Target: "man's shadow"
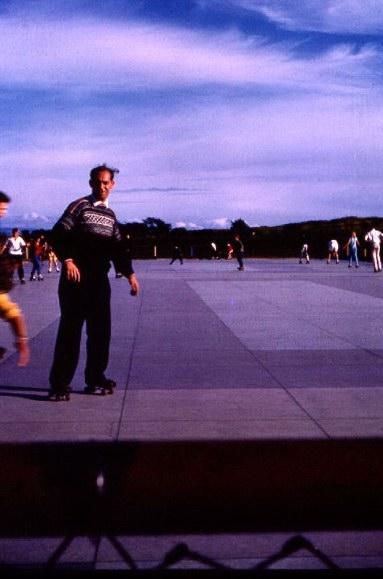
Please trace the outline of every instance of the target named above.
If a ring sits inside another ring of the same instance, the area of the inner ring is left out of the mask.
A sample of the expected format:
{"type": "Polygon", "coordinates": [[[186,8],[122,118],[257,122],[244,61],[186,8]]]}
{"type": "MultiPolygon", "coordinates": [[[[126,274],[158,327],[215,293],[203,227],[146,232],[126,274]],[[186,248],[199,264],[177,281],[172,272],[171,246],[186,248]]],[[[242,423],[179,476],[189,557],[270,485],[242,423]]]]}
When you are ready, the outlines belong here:
{"type": "Polygon", "coordinates": [[[42,388],[23,387],[15,386],[4,385],[0,385],[0,397],[8,397],[23,398],[31,400],[39,401],[43,401],[48,400],[48,389],[42,388]],[[30,392],[40,392],[44,393],[40,395],[31,393],[32,394],[26,394],[30,392]]]}

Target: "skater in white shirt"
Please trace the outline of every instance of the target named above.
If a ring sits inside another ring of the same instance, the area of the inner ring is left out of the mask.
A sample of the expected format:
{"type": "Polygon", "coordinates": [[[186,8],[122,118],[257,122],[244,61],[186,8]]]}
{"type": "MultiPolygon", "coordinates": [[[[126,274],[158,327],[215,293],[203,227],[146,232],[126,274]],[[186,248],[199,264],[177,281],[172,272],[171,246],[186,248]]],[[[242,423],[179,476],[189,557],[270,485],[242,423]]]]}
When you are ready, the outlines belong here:
{"type": "Polygon", "coordinates": [[[305,259],[307,264],[309,263],[308,244],[306,243],[304,243],[301,249],[300,258],[299,263],[302,264],[303,260],[304,259],[305,259]]]}
{"type": "Polygon", "coordinates": [[[328,246],[328,255],[327,264],[329,264],[331,260],[332,257],[336,259],[336,264],[340,263],[339,262],[339,255],[338,253],[339,249],[339,245],[337,240],[333,239],[329,241],[328,246]]]}
{"type": "Polygon", "coordinates": [[[378,272],[382,270],[380,255],[380,249],[381,241],[383,237],[383,233],[380,231],[373,228],[365,236],[365,241],[369,242],[371,246],[372,258],[374,268],[374,272],[378,272]]]}
{"type": "Polygon", "coordinates": [[[12,230],[12,236],[6,241],[5,249],[8,253],[14,265],[14,268],[17,269],[19,279],[21,284],[25,284],[23,262],[23,251],[26,247],[26,243],[20,235],[20,231],[17,227],[12,230]]]}

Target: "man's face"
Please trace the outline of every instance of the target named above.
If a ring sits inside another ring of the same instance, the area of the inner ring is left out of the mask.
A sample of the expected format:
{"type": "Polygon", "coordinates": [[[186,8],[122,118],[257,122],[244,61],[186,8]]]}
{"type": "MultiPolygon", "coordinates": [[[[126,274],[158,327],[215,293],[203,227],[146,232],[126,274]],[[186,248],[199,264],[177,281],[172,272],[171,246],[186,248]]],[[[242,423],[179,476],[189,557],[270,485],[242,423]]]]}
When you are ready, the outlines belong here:
{"type": "Polygon", "coordinates": [[[97,201],[105,201],[108,197],[110,192],[114,185],[114,182],[111,178],[109,171],[104,170],[97,173],[96,177],[94,179],[89,181],[90,186],[93,194],[97,201]]]}
{"type": "Polygon", "coordinates": [[[4,202],[0,202],[0,218],[5,216],[7,212],[8,207],[8,203],[4,202]]]}

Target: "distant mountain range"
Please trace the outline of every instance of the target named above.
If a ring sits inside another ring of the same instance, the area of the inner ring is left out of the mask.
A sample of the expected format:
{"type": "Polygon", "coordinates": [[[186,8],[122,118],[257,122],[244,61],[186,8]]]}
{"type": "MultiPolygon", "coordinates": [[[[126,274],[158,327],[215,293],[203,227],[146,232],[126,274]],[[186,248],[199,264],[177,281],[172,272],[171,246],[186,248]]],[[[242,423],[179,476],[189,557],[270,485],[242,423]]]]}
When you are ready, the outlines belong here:
{"type": "Polygon", "coordinates": [[[17,227],[22,230],[26,230],[31,231],[38,229],[50,229],[55,222],[55,218],[51,218],[34,213],[12,216],[13,217],[6,215],[1,221],[1,230],[10,230],[15,227],[17,227]]]}

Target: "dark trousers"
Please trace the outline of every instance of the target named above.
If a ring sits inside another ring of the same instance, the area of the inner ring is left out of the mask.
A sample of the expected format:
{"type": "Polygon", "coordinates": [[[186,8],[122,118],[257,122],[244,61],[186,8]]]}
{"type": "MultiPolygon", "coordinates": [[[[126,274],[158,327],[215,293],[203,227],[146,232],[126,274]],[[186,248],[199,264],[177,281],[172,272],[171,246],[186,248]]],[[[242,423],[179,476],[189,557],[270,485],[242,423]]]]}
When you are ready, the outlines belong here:
{"type": "Polygon", "coordinates": [[[239,252],[235,254],[236,258],[240,268],[242,268],[244,267],[243,262],[244,253],[243,252],[239,252]]]}
{"type": "Polygon", "coordinates": [[[173,257],[170,263],[170,265],[174,263],[177,260],[179,260],[181,265],[182,263],[183,265],[183,258],[181,257],[176,256],[178,257],[173,257]]]}
{"type": "Polygon", "coordinates": [[[17,269],[18,275],[20,281],[24,279],[23,257],[22,255],[18,256],[19,255],[11,255],[11,258],[14,265],[14,269],[17,269]]]}
{"type": "Polygon", "coordinates": [[[110,285],[107,275],[87,277],[83,275],[80,283],[67,282],[64,271],[60,277],[59,290],[59,299],[61,311],[61,317],[57,336],[53,363],[50,374],[50,383],[53,390],[69,386],[75,373],[79,358],[82,328],[85,321],[87,336],[87,357],[85,371],[85,382],[89,385],[97,385],[102,381],[108,363],[111,328],[110,317],[110,285]]]}

